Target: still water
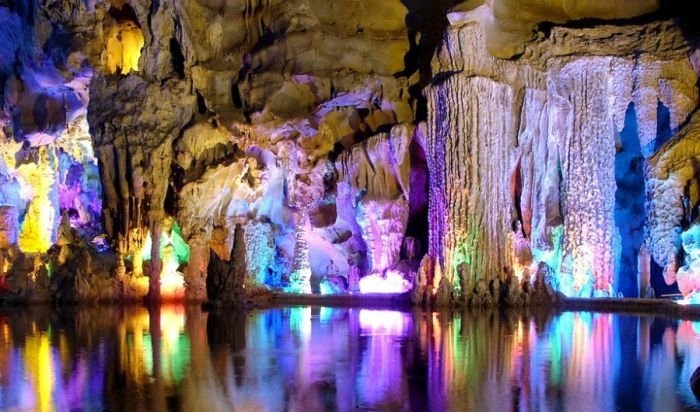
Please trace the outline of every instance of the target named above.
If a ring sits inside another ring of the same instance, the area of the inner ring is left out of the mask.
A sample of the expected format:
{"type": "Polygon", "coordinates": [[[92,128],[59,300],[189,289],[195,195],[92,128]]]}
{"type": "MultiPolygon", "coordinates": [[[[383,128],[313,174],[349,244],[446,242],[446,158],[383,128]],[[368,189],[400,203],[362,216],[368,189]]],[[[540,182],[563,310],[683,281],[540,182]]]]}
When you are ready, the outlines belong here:
{"type": "Polygon", "coordinates": [[[10,310],[0,311],[0,409],[15,411],[150,411],[171,410],[194,411],[353,411],[357,410],[414,411],[547,411],[601,411],[613,410],[647,411],[700,410],[700,405],[688,386],[689,377],[700,364],[700,322],[662,318],[580,312],[526,314],[522,312],[438,313],[300,307],[215,315],[193,307],[170,306],[150,310],[134,307],[10,310]]]}

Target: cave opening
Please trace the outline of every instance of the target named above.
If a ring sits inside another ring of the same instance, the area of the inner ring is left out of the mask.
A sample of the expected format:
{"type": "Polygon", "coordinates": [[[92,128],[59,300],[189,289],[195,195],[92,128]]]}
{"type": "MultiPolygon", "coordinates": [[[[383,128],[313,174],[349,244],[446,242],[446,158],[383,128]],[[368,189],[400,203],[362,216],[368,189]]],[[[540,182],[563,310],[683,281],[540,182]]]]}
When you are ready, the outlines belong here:
{"type": "Polygon", "coordinates": [[[635,106],[631,102],[626,111],[624,127],[620,134],[619,146],[615,158],[615,177],[617,188],[615,195],[614,219],[620,236],[615,289],[626,297],[635,297],[639,295],[637,278],[639,252],[643,242],[645,214],[645,200],[644,159],[641,148],[635,106]]]}
{"type": "Polygon", "coordinates": [[[409,259],[416,265],[415,270],[426,250],[429,241],[428,198],[428,169],[425,151],[415,139],[410,142],[411,169],[410,173],[409,218],[405,235],[405,239],[412,238],[418,241],[413,250],[407,250],[407,247],[402,249],[403,254],[402,258],[409,259]]]}
{"type": "Polygon", "coordinates": [[[169,46],[171,57],[171,61],[173,68],[179,79],[185,79],[185,58],[183,54],[182,49],[179,42],[175,38],[171,38],[169,42],[169,46]]]}

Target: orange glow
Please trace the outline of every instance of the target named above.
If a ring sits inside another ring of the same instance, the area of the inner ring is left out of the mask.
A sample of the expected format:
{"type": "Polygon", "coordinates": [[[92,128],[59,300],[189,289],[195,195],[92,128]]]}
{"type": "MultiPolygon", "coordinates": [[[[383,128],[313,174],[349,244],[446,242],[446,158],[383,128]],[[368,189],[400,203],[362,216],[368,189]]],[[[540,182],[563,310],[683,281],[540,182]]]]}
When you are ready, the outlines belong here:
{"type": "Polygon", "coordinates": [[[134,381],[144,383],[156,376],[162,377],[167,385],[172,385],[178,383],[182,380],[185,368],[189,363],[189,341],[184,333],[185,325],[185,315],[184,308],[173,306],[163,306],[160,310],[159,319],[160,349],[158,353],[154,353],[154,332],[150,328],[150,317],[148,311],[144,308],[140,308],[131,315],[128,322],[121,323],[119,333],[120,341],[121,367],[134,381]],[[159,356],[160,362],[158,370],[155,369],[154,356],[159,356]]]}
{"type": "MultiPolygon", "coordinates": [[[[189,261],[189,248],[180,235],[179,229],[175,230],[167,231],[162,231],[159,240],[159,254],[162,265],[159,279],[160,281],[160,295],[161,299],[175,301],[184,300],[185,294],[184,275],[178,270],[181,263],[185,263],[189,261]]],[[[149,231],[140,252],[134,254],[134,267],[140,267],[143,261],[150,261],[153,244],[153,240],[149,231]]],[[[145,279],[143,286],[148,287],[148,281],[145,279]]]]}
{"type": "Polygon", "coordinates": [[[184,298],[184,276],[178,270],[179,264],[175,250],[170,244],[163,249],[162,264],[162,269],[160,277],[160,290],[162,298],[168,300],[180,300],[184,298]]]}
{"type": "Polygon", "coordinates": [[[120,343],[119,347],[121,367],[135,382],[147,382],[149,371],[147,371],[145,359],[144,336],[149,331],[149,317],[147,309],[143,308],[138,308],[129,311],[129,316],[127,316],[125,321],[120,323],[118,333],[120,343]]]}

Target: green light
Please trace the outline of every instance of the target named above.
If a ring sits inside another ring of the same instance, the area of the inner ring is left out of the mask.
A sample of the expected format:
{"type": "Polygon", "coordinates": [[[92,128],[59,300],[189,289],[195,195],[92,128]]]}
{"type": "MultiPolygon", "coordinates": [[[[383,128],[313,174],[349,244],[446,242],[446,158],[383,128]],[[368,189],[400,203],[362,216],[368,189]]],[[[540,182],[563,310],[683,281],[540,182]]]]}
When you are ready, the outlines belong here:
{"type": "MultiPolygon", "coordinates": [[[[159,249],[159,257],[162,259],[164,255],[164,249],[170,245],[174,248],[177,258],[179,264],[188,263],[190,258],[190,248],[184,240],[179,225],[173,221],[169,235],[165,230],[160,236],[159,249]]],[[[141,250],[142,261],[147,261],[151,260],[152,240],[151,234],[149,232],[141,250]]]]}

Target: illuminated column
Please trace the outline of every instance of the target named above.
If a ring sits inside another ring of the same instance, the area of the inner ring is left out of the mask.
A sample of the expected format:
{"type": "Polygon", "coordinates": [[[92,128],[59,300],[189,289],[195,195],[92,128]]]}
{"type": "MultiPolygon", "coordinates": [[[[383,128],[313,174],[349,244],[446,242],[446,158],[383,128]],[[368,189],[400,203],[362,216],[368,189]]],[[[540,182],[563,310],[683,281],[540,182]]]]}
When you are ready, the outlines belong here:
{"type": "Polygon", "coordinates": [[[590,288],[596,296],[608,296],[612,293],[613,261],[613,236],[616,181],[615,176],[615,132],[610,97],[614,92],[609,68],[611,63],[610,58],[589,58],[566,64],[548,83],[548,99],[554,107],[550,112],[550,123],[557,125],[564,143],[562,193],[561,203],[565,228],[564,251],[565,257],[571,260],[569,269],[573,280],[572,289],[567,293],[590,298],[590,288]]]}
{"type": "Polygon", "coordinates": [[[304,207],[300,213],[301,217],[301,222],[297,225],[297,229],[295,239],[295,246],[294,250],[295,254],[293,266],[293,270],[290,276],[290,284],[288,291],[294,293],[304,293],[309,294],[312,292],[310,284],[311,270],[309,260],[308,246],[306,240],[306,229],[309,222],[308,211],[304,207]]]}

